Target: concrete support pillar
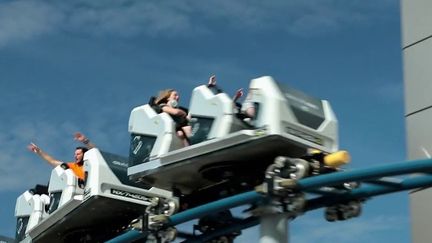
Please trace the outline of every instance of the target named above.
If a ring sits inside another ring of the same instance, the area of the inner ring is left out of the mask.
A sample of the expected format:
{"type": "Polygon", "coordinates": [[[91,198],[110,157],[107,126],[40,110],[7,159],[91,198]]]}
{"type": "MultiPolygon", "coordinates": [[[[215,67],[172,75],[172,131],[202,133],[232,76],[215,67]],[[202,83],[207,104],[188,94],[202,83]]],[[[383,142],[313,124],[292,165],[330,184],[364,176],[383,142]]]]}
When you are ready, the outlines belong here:
{"type": "Polygon", "coordinates": [[[261,216],[260,229],[260,243],[288,243],[288,220],[286,215],[278,213],[265,213],[261,216]]]}

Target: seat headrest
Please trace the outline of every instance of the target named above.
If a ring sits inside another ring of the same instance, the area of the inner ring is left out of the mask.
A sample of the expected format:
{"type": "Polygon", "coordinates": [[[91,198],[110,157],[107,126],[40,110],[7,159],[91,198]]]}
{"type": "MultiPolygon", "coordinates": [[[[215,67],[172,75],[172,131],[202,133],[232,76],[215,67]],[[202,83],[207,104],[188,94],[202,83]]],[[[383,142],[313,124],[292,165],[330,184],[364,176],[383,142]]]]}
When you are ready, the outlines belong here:
{"type": "Polygon", "coordinates": [[[155,105],[156,97],[155,96],[151,96],[148,102],[149,105],[151,106],[155,105]]]}

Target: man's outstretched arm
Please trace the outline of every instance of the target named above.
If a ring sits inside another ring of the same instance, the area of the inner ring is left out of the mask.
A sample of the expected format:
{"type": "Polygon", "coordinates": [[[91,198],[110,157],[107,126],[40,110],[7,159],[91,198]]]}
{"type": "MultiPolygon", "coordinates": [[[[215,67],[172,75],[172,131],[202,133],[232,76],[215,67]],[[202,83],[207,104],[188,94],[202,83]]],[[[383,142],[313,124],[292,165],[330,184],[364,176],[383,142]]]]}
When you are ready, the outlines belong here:
{"type": "Polygon", "coordinates": [[[47,161],[48,163],[54,167],[58,166],[59,165],[63,163],[55,159],[51,156],[45,152],[40,149],[36,144],[32,143],[30,143],[27,147],[28,149],[38,155],[43,159],[47,161]]]}

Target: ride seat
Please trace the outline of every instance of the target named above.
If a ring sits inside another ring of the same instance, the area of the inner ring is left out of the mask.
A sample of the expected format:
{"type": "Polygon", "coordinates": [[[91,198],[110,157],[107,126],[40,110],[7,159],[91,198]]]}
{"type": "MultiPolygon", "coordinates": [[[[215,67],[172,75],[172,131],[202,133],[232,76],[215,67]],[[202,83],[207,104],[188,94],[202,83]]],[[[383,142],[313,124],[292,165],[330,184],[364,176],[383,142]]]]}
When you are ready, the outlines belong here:
{"type": "Polygon", "coordinates": [[[254,120],[254,126],[259,129],[265,129],[268,134],[288,134],[296,137],[303,141],[309,142],[319,149],[328,152],[335,152],[338,148],[338,122],[328,101],[315,98],[285,85],[277,83],[272,77],[266,76],[254,79],[250,82],[249,91],[250,102],[254,103],[256,110],[254,120]]]}
{"type": "MultiPolygon", "coordinates": [[[[30,217],[32,214],[35,202],[38,200],[32,198],[36,195],[30,190],[27,190],[17,198],[16,202],[15,211],[15,216],[17,219],[15,238],[18,242],[25,238],[26,231],[29,226],[30,217]]],[[[32,218],[30,228],[34,227],[39,221],[34,213],[32,218]],[[35,224],[35,218],[37,222],[35,224]]]]}
{"type": "Polygon", "coordinates": [[[30,198],[29,203],[32,208],[32,211],[30,215],[26,230],[25,232],[26,234],[42,221],[47,215],[46,211],[45,210],[45,206],[49,204],[50,199],[48,195],[42,194],[43,195],[35,194],[30,198]]]}
{"type": "Polygon", "coordinates": [[[147,104],[134,108],[131,112],[129,122],[128,130],[131,135],[129,159],[129,166],[132,166],[146,162],[154,158],[156,158],[173,150],[179,149],[183,147],[183,144],[176,134],[175,123],[169,114],[163,112],[159,113],[153,109],[151,105],[147,104]]]}
{"type": "Polygon", "coordinates": [[[17,198],[15,210],[15,217],[17,218],[16,233],[16,239],[21,240],[25,238],[29,231],[30,231],[42,221],[47,215],[45,209],[45,205],[49,205],[50,198],[45,194],[35,194],[33,190],[27,190],[17,198]]]}
{"type": "Polygon", "coordinates": [[[52,171],[49,184],[48,189],[50,200],[49,206],[47,206],[47,211],[50,215],[56,210],[74,199],[77,200],[82,200],[83,190],[78,183],[78,179],[75,175],[72,170],[68,169],[65,163],[54,168],[52,171]]]}
{"type": "Polygon", "coordinates": [[[202,85],[195,88],[192,93],[189,111],[194,122],[192,124],[192,135],[190,139],[192,144],[195,144],[207,140],[226,136],[230,133],[244,129],[250,128],[242,120],[238,118],[234,108],[234,104],[231,98],[226,93],[220,92],[215,92],[206,85],[202,85]]]}
{"type": "Polygon", "coordinates": [[[15,216],[17,219],[16,232],[15,239],[19,241],[25,238],[27,232],[33,228],[41,221],[47,216],[45,206],[49,204],[48,187],[44,185],[40,185],[38,184],[32,189],[26,191],[17,198],[16,203],[15,212],[15,216]]]}

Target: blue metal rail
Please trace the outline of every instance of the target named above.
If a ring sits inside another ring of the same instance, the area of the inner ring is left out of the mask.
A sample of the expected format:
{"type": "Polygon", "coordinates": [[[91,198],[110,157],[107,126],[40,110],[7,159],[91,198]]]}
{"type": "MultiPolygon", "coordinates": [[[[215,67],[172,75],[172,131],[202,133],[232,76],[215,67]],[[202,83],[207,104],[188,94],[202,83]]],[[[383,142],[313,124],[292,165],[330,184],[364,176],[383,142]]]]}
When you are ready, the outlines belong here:
{"type": "MultiPolygon", "coordinates": [[[[340,197],[323,196],[307,200],[306,208],[305,211],[312,211],[327,206],[333,205],[348,200],[369,198],[373,196],[381,195],[400,191],[414,189],[432,185],[432,175],[423,175],[405,179],[398,185],[391,186],[387,185],[367,185],[361,188],[355,189],[340,197]]],[[[202,242],[210,240],[215,237],[224,235],[230,232],[242,230],[259,224],[259,218],[255,217],[250,217],[242,220],[234,225],[219,229],[209,233],[203,234],[187,240],[183,242],[202,242]]]]}
{"type": "Polygon", "coordinates": [[[366,168],[327,174],[305,178],[298,181],[298,189],[305,191],[320,187],[337,185],[345,182],[356,181],[364,181],[371,180],[383,177],[393,176],[397,176],[414,173],[425,173],[432,172],[432,162],[431,158],[426,160],[418,160],[405,162],[393,163],[366,168]]]}
{"type": "MultiPolygon", "coordinates": [[[[348,200],[365,199],[375,196],[418,188],[432,186],[432,175],[428,174],[415,175],[402,179],[398,182],[388,182],[372,181],[384,177],[405,175],[415,173],[427,173],[432,172],[432,159],[420,160],[381,165],[363,169],[326,174],[302,179],[297,182],[297,189],[306,192],[315,191],[320,187],[339,185],[343,183],[356,181],[367,183],[358,188],[338,194],[326,194],[307,200],[306,211],[314,210],[323,207],[343,202],[348,200]]],[[[267,197],[254,191],[251,191],[226,198],[200,206],[174,215],[170,218],[169,225],[172,226],[205,216],[210,213],[214,213],[242,205],[256,203],[264,201],[267,197]]],[[[186,242],[197,242],[210,239],[216,236],[251,227],[259,223],[259,219],[254,217],[249,217],[234,225],[205,234],[196,237],[186,242]]],[[[137,231],[130,231],[109,241],[110,242],[129,242],[145,236],[137,231]]]]}

